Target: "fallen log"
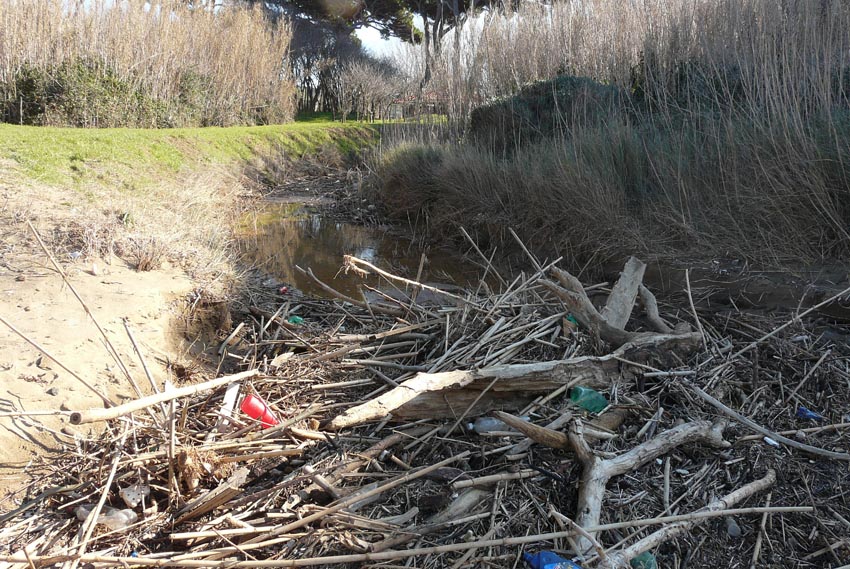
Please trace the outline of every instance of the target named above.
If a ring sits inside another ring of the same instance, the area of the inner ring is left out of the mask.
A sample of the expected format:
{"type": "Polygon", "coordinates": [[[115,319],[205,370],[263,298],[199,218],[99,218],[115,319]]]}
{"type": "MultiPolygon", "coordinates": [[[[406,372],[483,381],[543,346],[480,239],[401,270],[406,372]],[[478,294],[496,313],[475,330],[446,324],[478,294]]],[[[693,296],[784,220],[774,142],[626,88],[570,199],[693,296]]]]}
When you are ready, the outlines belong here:
{"type": "Polygon", "coordinates": [[[699,335],[670,335],[652,334],[652,337],[622,346],[611,354],[600,357],[582,357],[545,362],[496,366],[473,370],[464,370],[436,373],[420,373],[388,392],[372,400],[347,410],[326,424],[325,429],[336,430],[384,418],[391,413],[396,420],[455,418],[467,408],[467,416],[481,415],[495,409],[513,411],[523,407],[541,393],[546,393],[563,386],[583,385],[600,389],[606,389],[629,375],[629,368],[621,359],[640,360],[650,346],[662,350],[688,351],[699,344],[699,335]]]}

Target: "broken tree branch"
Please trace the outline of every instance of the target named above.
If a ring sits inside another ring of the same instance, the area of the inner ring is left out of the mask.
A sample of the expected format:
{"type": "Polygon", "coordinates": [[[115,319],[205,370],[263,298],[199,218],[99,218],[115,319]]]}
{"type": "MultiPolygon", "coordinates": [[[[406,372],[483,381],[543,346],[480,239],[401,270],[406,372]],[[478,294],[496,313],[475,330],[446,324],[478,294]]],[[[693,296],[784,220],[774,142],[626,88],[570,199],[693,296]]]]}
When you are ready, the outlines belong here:
{"type": "MultiPolygon", "coordinates": [[[[571,424],[569,435],[570,442],[577,457],[582,464],[582,477],[579,491],[576,523],[586,529],[599,525],[603,499],[607,483],[612,477],[621,475],[636,469],[648,462],[686,443],[698,441],[704,441],[716,447],[727,447],[732,445],[721,437],[725,423],[721,422],[714,424],[708,421],[697,421],[678,426],[663,433],[623,454],[611,459],[603,459],[597,456],[588,445],[583,434],[583,428],[580,420],[574,420],[571,424]]],[[[580,536],[576,539],[582,555],[586,553],[594,546],[591,541],[580,536]]]]}
{"type": "MultiPolygon", "coordinates": [[[[640,261],[631,258],[622,276],[615,287],[617,295],[612,294],[613,302],[610,296],[611,308],[601,314],[589,299],[581,282],[567,271],[552,266],[551,271],[557,283],[550,280],[541,280],[541,283],[559,298],[581,324],[595,333],[604,341],[615,346],[620,346],[630,343],[645,345],[652,345],[656,343],[656,338],[666,335],[653,332],[630,332],[623,329],[632,307],[628,306],[628,315],[623,305],[630,300],[633,304],[641,283],[635,284],[637,275],[640,261]],[[619,284],[625,279],[624,284],[619,284]]],[[[695,349],[703,338],[699,333],[665,334],[677,337],[681,342],[681,349],[695,349]]],[[[658,322],[653,322],[654,327],[658,328],[658,322]]],[[[655,306],[657,313],[657,302],[655,306]]]]}
{"type": "Polygon", "coordinates": [[[690,519],[674,523],[660,529],[630,546],[616,552],[609,552],[606,559],[601,561],[596,569],[621,569],[629,566],[629,561],[642,553],[651,549],[689,530],[698,524],[710,518],[701,516],[702,512],[708,512],[726,510],[731,506],[771,486],[776,481],[776,474],[774,470],[769,470],[763,478],[750,483],[711,503],[705,507],[693,513],[694,514],[690,519]]]}
{"type": "Polygon", "coordinates": [[[612,326],[620,329],[624,329],[629,320],[643,277],[646,267],[645,263],[632,256],[628,260],[620,277],[614,286],[601,313],[601,317],[612,326]]]}

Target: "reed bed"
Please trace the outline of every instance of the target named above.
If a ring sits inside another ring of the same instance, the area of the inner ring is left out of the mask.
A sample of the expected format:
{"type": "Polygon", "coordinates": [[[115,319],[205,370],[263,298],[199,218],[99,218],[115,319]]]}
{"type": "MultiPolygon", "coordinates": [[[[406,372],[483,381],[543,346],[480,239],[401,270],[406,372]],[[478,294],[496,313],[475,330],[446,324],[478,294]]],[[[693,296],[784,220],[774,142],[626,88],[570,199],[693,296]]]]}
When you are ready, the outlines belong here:
{"type": "Polygon", "coordinates": [[[0,6],[0,94],[6,121],[45,124],[81,126],[202,126],[285,122],[293,118],[294,84],[288,72],[287,54],[292,32],[284,19],[271,20],[261,7],[230,6],[216,10],[209,6],[190,6],[183,2],[160,2],[153,7],[143,1],[70,3],[59,0],[12,0],[0,6]]]}

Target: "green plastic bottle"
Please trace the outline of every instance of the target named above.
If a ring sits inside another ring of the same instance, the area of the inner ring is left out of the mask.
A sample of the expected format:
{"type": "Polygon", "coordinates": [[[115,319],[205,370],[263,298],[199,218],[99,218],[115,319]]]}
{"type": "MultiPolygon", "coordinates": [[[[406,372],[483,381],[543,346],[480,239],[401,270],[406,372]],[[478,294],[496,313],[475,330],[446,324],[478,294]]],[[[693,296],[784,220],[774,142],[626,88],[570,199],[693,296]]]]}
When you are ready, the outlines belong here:
{"type": "Polygon", "coordinates": [[[658,569],[657,561],[654,555],[647,551],[637,556],[630,561],[630,564],[633,569],[658,569]]]}
{"type": "Polygon", "coordinates": [[[604,395],[593,389],[581,386],[576,386],[571,389],[570,396],[571,401],[583,409],[593,413],[599,413],[608,406],[608,402],[604,395]]]}

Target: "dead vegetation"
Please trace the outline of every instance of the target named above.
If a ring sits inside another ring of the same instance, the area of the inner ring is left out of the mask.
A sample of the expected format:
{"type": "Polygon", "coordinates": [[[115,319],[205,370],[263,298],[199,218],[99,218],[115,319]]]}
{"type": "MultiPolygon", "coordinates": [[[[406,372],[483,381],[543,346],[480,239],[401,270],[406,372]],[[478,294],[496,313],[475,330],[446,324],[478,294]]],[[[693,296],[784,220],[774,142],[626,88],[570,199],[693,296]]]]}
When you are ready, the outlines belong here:
{"type": "Polygon", "coordinates": [[[819,308],[848,301],[846,290],[807,310],[784,316],[701,310],[688,301],[680,308],[661,303],[641,284],[644,264],[631,258],[617,282],[585,286],[554,263],[532,261],[535,270],[508,280],[491,269],[478,288],[459,295],[393,275],[361,259],[346,258],[347,270],[381,275],[399,294],[368,303],[327,290],[338,300],[320,300],[292,294],[252,298],[243,321],[219,347],[223,365],[247,371],[98,409],[78,410],[68,416],[72,424],[105,423],[106,430],[94,438],[66,428],[64,457],[20,496],[17,508],[1,516],[2,560],[26,567],[76,561],[102,566],[266,567],[353,565],[397,567],[409,560],[419,567],[482,567],[515,565],[522,550],[552,549],[576,558],[582,567],[625,567],[636,555],[650,550],[664,566],[838,567],[848,552],[848,447],[850,367],[847,345],[830,341],[819,308]],[[594,414],[571,402],[575,386],[597,387],[609,404],[594,414]],[[239,413],[239,400],[259,396],[268,415],[239,413]],[[467,424],[492,410],[503,422],[500,431],[467,424]],[[423,289],[436,294],[440,302],[416,302],[423,289]]]}

